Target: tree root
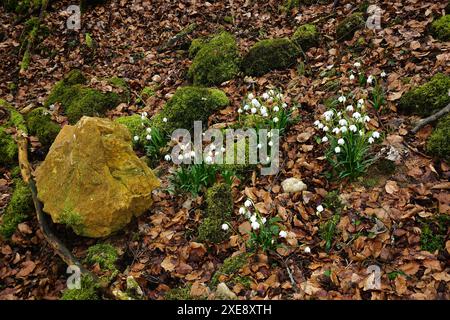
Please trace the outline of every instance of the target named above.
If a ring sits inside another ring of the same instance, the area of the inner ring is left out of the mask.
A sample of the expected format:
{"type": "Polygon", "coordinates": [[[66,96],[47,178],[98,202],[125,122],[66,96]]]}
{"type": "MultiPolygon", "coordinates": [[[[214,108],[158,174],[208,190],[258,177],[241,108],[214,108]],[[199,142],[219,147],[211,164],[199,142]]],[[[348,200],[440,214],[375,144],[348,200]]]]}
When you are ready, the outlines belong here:
{"type": "Polygon", "coordinates": [[[439,111],[428,117],[419,121],[417,125],[411,130],[411,133],[415,134],[416,133],[423,127],[428,124],[433,122],[437,120],[443,116],[450,112],[450,104],[448,104],[448,105],[439,111]]]}

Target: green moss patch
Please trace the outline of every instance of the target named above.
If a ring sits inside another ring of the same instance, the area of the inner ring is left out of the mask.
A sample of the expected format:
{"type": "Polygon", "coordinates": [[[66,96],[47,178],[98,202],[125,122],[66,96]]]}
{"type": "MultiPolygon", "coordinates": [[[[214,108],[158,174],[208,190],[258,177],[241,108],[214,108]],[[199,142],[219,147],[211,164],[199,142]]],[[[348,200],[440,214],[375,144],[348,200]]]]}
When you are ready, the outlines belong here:
{"type": "Polygon", "coordinates": [[[446,236],[447,230],[450,225],[450,216],[442,214],[438,216],[435,219],[423,222],[422,223],[420,243],[421,245],[421,249],[431,252],[435,252],[437,250],[443,250],[445,243],[446,236]]]}
{"type": "Polygon", "coordinates": [[[193,299],[190,295],[191,286],[187,285],[185,287],[173,288],[166,292],[164,296],[165,300],[193,300],[193,299]]]}
{"type": "Polygon", "coordinates": [[[53,142],[61,129],[60,126],[52,121],[50,113],[47,109],[41,107],[33,110],[27,115],[26,120],[27,126],[31,135],[37,136],[42,145],[48,148],[53,142]]]}
{"type": "Polygon", "coordinates": [[[265,74],[272,70],[287,68],[295,64],[300,53],[299,48],[290,40],[286,38],[281,38],[279,39],[268,39],[257,42],[249,51],[242,61],[242,68],[245,74],[253,76],[260,76],[265,74]]]}
{"type": "Polygon", "coordinates": [[[188,86],[179,88],[167,103],[160,112],[151,119],[152,125],[160,131],[170,135],[174,129],[182,128],[190,130],[193,129],[194,121],[202,121],[204,128],[209,116],[215,111],[227,106],[230,102],[222,90],[188,86]]]}
{"type": "Polygon", "coordinates": [[[233,208],[233,200],[229,184],[219,183],[208,189],[206,197],[207,206],[206,217],[202,222],[198,230],[198,241],[206,241],[216,243],[223,241],[227,233],[221,229],[222,224],[230,220],[233,208]]]}
{"type": "Polygon", "coordinates": [[[239,54],[235,38],[228,33],[223,32],[213,37],[211,40],[204,43],[194,42],[193,48],[191,44],[190,54],[197,52],[188,73],[188,77],[192,79],[194,85],[198,85],[209,86],[221,84],[223,82],[234,78],[239,71],[239,54]]]}
{"type": "Polygon", "coordinates": [[[431,31],[434,37],[442,41],[450,41],[450,14],[446,14],[432,23],[431,27],[431,31]]]}
{"type": "Polygon", "coordinates": [[[445,107],[450,101],[449,91],[450,89],[450,77],[440,73],[438,73],[429,81],[423,85],[415,88],[404,94],[399,101],[399,111],[406,114],[416,114],[424,116],[427,116],[445,107]]]}
{"type": "Polygon", "coordinates": [[[82,73],[78,70],[72,70],[64,79],[56,83],[49,96],[45,104],[45,108],[55,103],[59,103],[63,106],[64,112],[71,124],[75,123],[83,116],[101,116],[108,110],[129,99],[129,93],[124,80],[116,77],[111,78],[106,80],[109,84],[117,89],[121,93],[115,92],[104,92],[85,86],[86,79],[82,73]]]}
{"type": "Polygon", "coordinates": [[[216,271],[211,279],[210,283],[210,287],[214,288],[221,282],[220,277],[224,276],[228,279],[224,282],[229,286],[232,286],[238,282],[242,284],[246,287],[250,285],[249,279],[245,277],[241,277],[238,273],[243,267],[247,264],[250,254],[246,253],[242,253],[240,254],[226,258],[224,262],[220,268],[216,271]]]}
{"type": "Polygon", "coordinates": [[[301,26],[295,31],[295,32],[292,37],[291,40],[295,43],[305,51],[312,47],[316,46],[319,42],[319,33],[316,26],[312,24],[306,24],[301,26]]]}
{"type": "Polygon", "coordinates": [[[337,40],[339,41],[344,40],[348,40],[352,39],[356,31],[363,28],[365,25],[365,21],[362,13],[355,13],[347,17],[338,24],[336,28],[336,32],[337,40]]]}
{"type": "Polygon", "coordinates": [[[14,12],[18,14],[25,14],[29,12],[30,11],[40,8],[41,4],[42,4],[42,0],[2,0],[1,5],[8,11],[14,12]]]}
{"type": "Polygon", "coordinates": [[[119,256],[118,252],[116,248],[109,244],[99,243],[88,248],[86,258],[86,262],[92,265],[97,264],[99,265],[101,269],[111,271],[117,271],[116,265],[117,259],[118,261],[119,256]]]}
{"type": "Polygon", "coordinates": [[[427,143],[427,151],[432,155],[441,159],[448,161],[450,161],[450,144],[449,140],[450,136],[450,113],[443,118],[439,121],[436,128],[431,135],[427,143]]]}
{"type": "Polygon", "coordinates": [[[0,225],[0,236],[6,239],[11,237],[15,231],[18,224],[26,220],[29,216],[34,210],[34,206],[30,189],[22,180],[16,179],[14,183],[14,191],[10,200],[2,217],[2,221],[0,225]]]}
{"type": "Polygon", "coordinates": [[[11,165],[18,161],[17,160],[18,149],[16,144],[12,136],[8,133],[6,131],[3,127],[0,127],[0,166],[11,165]]]}
{"type": "Polygon", "coordinates": [[[134,148],[139,148],[143,147],[144,140],[145,142],[147,133],[146,128],[150,127],[150,120],[145,117],[143,118],[137,114],[133,115],[120,117],[115,119],[115,121],[127,127],[132,137],[138,136],[140,140],[136,141],[132,139],[134,148]]]}

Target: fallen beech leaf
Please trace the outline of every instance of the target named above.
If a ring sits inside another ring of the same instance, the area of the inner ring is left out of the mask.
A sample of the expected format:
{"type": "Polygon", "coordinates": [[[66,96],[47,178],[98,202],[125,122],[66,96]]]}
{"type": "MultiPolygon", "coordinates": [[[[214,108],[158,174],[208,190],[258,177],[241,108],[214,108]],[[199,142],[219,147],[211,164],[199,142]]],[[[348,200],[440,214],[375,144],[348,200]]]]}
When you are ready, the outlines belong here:
{"type": "Polygon", "coordinates": [[[388,180],[385,186],[385,189],[388,194],[393,194],[399,191],[399,186],[398,188],[397,182],[389,180],[389,182],[388,180]]]}
{"type": "Polygon", "coordinates": [[[33,261],[29,260],[27,261],[25,261],[22,265],[22,269],[18,272],[17,276],[20,277],[25,277],[29,275],[35,269],[36,265],[33,261]]]}
{"type": "Polygon", "coordinates": [[[167,271],[170,272],[174,270],[175,269],[175,265],[172,261],[172,257],[170,256],[168,256],[162,261],[161,266],[163,268],[167,271]]]}

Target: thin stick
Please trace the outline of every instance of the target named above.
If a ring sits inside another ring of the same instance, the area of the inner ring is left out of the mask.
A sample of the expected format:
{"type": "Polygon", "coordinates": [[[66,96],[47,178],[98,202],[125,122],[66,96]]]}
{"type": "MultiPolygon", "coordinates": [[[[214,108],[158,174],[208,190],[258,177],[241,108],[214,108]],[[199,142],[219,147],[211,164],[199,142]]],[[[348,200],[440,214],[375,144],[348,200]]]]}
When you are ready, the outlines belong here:
{"type": "Polygon", "coordinates": [[[450,102],[448,105],[439,111],[428,117],[419,121],[418,124],[410,131],[414,134],[418,132],[421,128],[428,124],[433,122],[437,120],[446,114],[450,112],[450,102]]]}

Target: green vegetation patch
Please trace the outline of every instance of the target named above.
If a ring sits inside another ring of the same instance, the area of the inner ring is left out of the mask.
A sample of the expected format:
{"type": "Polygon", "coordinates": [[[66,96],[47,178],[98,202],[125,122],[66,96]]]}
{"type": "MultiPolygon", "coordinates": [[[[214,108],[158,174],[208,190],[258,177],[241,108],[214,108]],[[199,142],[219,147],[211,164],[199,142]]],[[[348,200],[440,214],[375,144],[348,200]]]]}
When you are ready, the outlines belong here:
{"type": "Polygon", "coordinates": [[[0,166],[12,165],[13,164],[17,162],[18,147],[13,138],[3,127],[0,127],[0,166]]]}
{"type": "Polygon", "coordinates": [[[81,287],[78,289],[66,289],[63,293],[61,300],[99,300],[98,291],[100,286],[91,276],[87,275],[81,275],[81,287]]]}
{"type": "Polygon", "coordinates": [[[420,242],[422,250],[425,250],[430,252],[434,252],[437,250],[443,250],[445,242],[447,231],[450,225],[450,216],[442,214],[435,219],[423,222],[422,225],[420,242]]]}
{"type": "Polygon", "coordinates": [[[103,243],[99,243],[88,248],[86,258],[86,262],[92,265],[97,264],[99,265],[101,269],[111,271],[117,271],[116,265],[117,259],[118,261],[119,256],[118,252],[116,248],[109,244],[103,243]]]}
{"type": "Polygon", "coordinates": [[[434,37],[442,41],[450,41],[450,14],[446,14],[433,22],[431,26],[431,31],[434,37]]]}
{"type": "Polygon", "coordinates": [[[249,51],[242,61],[242,68],[245,74],[253,76],[260,76],[265,74],[272,70],[287,68],[295,64],[300,53],[299,48],[290,40],[286,38],[280,38],[278,39],[268,39],[257,42],[249,51]]]}
{"type": "Polygon", "coordinates": [[[344,19],[338,24],[336,28],[336,32],[337,40],[339,41],[344,40],[348,40],[352,39],[356,31],[363,28],[365,25],[365,21],[362,13],[353,13],[353,14],[349,16],[344,19]]]}
{"type": "Polygon", "coordinates": [[[132,115],[120,117],[115,119],[116,122],[126,126],[130,133],[132,138],[138,136],[139,140],[136,141],[132,139],[134,148],[139,148],[143,147],[146,140],[147,133],[146,128],[150,127],[150,120],[147,118],[137,114],[132,115]]]}
{"type": "Polygon", "coordinates": [[[294,43],[295,43],[305,51],[312,47],[317,46],[319,42],[319,33],[316,26],[312,24],[306,24],[297,28],[291,39],[294,43]]]}
{"type": "Polygon", "coordinates": [[[44,147],[49,147],[53,142],[61,129],[60,126],[51,120],[51,113],[46,109],[42,107],[35,109],[28,114],[26,118],[27,126],[31,135],[37,136],[39,140],[44,147]]]}
{"type": "Polygon", "coordinates": [[[440,73],[439,73],[434,76],[427,83],[412,89],[401,97],[399,104],[399,111],[406,114],[415,114],[425,116],[427,116],[441,109],[450,103],[450,97],[449,93],[450,87],[450,77],[440,73]]]}
{"type": "Polygon", "coordinates": [[[243,253],[227,258],[224,261],[224,262],[220,268],[216,271],[211,279],[210,283],[210,287],[214,288],[221,282],[220,280],[221,276],[225,276],[228,280],[226,282],[227,286],[232,286],[237,283],[240,283],[244,285],[244,287],[249,287],[251,283],[250,279],[246,277],[243,277],[238,274],[241,268],[242,268],[247,264],[250,254],[246,253],[243,253]]]}
{"type": "Polygon", "coordinates": [[[437,126],[429,138],[427,145],[427,150],[430,154],[434,156],[445,160],[450,162],[450,144],[449,140],[450,136],[450,114],[448,114],[438,122],[437,126]]]}
{"type": "Polygon", "coordinates": [[[194,85],[207,86],[217,85],[223,82],[234,78],[239,71],[239,53],[235,38],[230,34],[226,32],[223,32],[213,37],[208,41],[195,41],[192,43],[189,51],[190,55],[196,55],[188,72],[188,77],[192,79],[194,85]]]}

